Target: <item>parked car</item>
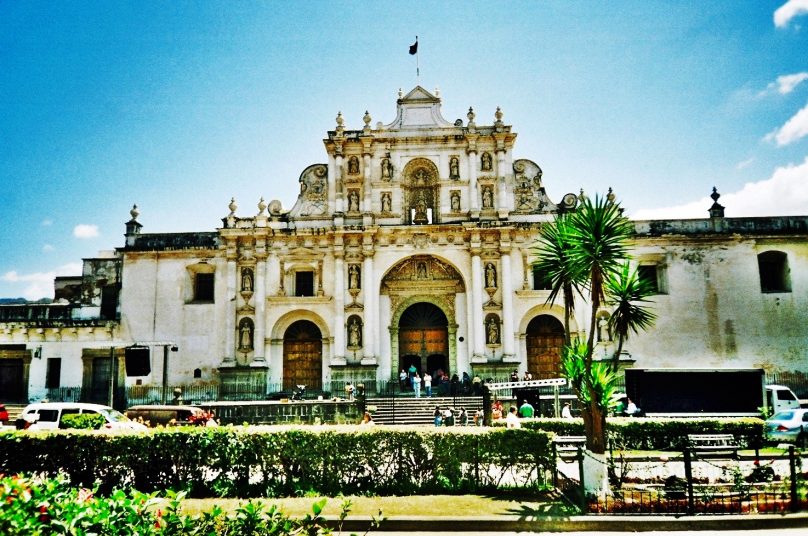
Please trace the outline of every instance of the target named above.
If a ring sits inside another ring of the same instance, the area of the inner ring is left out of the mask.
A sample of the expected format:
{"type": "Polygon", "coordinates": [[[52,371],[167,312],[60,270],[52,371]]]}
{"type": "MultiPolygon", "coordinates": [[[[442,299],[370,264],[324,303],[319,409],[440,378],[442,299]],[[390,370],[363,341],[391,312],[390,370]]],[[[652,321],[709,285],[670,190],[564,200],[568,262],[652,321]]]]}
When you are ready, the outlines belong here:
{"type": "Polygon", "coordinates": [[[17,428],[32,430],[49,430],[66,428],[62,418],[69,414],[97,414],[103,416],[106,421],[102,428],[108,430],[145,430],[148,428],[140,423],[132,421],[120,412],[110,407],[98,404],[67,402],[43,402],[28,405],[23,411],[17,423],[17,428]]]}
{"type": "Polygon", "coordinates": [[[194,406],[182,405],[138,405],[128,408],[125,412],[126,416],[131,419],[145,423],[149,426],[194,425],[205,425],[210,417],[207,413],[200,408],[194,406]]]}
{"type": "Polygon", "coordinates": [[[766,439],[770,441],[783,442],[793,442],[802,448],[808,447],[808,409],[791,409],[783,411],[777,413],[765,421],[765,429],[766,439]]]}

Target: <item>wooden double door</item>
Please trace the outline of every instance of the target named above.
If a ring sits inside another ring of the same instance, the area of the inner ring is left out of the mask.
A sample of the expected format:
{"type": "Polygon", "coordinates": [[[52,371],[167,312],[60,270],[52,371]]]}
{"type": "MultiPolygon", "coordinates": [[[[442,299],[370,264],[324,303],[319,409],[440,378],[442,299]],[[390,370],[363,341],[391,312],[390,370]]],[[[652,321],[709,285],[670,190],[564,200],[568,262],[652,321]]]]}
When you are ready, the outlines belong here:
{"type": "Polygon", "coordinates": [[[284,335],[283,346],[283,389],[293,389],[298,385],[305,385],[307,389],[316,391],[322,389],[322,336],[320,330],[312,321],[300,320],[288,327],[284,335]]]}
{"type": "Polygon", "coordinates": [[[428,303],[418,303],[411,306],[402,314],[399,324],[399,369],[409,370],[410,365],[414,365],[421,376],[426,370],[432,374],[439,369],[449,374],[449,365],[448,324],[445,314],[435,305],[428,303]]]}
{"type": "Polygon", "coordinates": [[[559,378],[561,371],[561,354],[565,340],[563,324],[554,317],[547,315],[541,315],[532,319],[528,325],[526,331],[527,367],[534,379],[540,379],[559,378]]]}

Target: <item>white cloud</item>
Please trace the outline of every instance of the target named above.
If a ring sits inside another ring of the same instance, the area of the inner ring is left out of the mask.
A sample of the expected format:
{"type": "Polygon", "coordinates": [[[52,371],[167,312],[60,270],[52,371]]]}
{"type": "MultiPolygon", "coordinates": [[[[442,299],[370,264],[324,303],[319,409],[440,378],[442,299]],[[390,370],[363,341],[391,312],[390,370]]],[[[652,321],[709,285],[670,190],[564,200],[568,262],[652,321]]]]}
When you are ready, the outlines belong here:
{"type": "Polygon", "coordinates": [[[783,75],[777,77],[776,81],[768,84],[765,89],[759,92],[757,96],[760,97],[764,97],[774,93],[778,93],[781,95],[785,95],[793,92],[796,87],[808,78],[808,72],[793,73],[795,74],[783,75]]]}
{"type": "MultiPolygon", "coordinates": [[[[789,164],[788,166],[776,168],[771,177],[765,180],[753,183],[747,183],[740,191],[722,194],[718,202],[726,208],[725,217],[744,217],[786,215],[808,215],[808,156],[800,165],[789,164]]],[[[696,201],[677,206],[654,209],[642,209],[631,215],[633,220],[705,218],[709,217],[708,211],[713,202],[710,197],[706,196],[696,201]]]]}
{"type": "Polygon", "coordinates": [[[755,158],[750,158],[748,159],[743,161],[736,164],[736,170],[741,170],[746,168],[750,166],[755,160],[755,158]]]}
{"type": "Polygon", "coordinates": [[[787,26],[790,21],[794,18],[801,15],[808,14],[808,0],[789,0],[774,12],[774,20],[775,26],[779,28],[787,26]]]}
{"type": "Polygon", "coordinates": [[[21,292],[21,296],[29,300],[36,300],[45,297],[53,297],[53,288],[54,278],[58,276],[77,276],[82,274],[82,263],[68,263],[48,272],[37,272],[25,274],[21,274],[16,271],[9,271],[2,275],[2,280],[9,283],[18,283],[25,284],[25,288],[21,292]]]}
{"type": "Polygon", "coordinates": [[[73,234],[76,238],[83,239],[96,238],[99,234],[97,225],[85,224],[79,224],[74,227],[73,234]]]}
{"type": "Polygon", "coordinates": [[[784,146],[794,142],[808,135],[808,105],[806,105],[786,122],[783,126],[767,134],[764,138],[765,141],[775,141],[778,146],[784,146]]]}
{"type": "Polygon", "coordinates": [[[46,219],[41,222],[42,227],[43,226],[52,226],[53,224],[53,220],[49,219],[46,219]]]}
{"type": "Polygon", "coordinates": [[[53,252],[55,249],[53,245],[49,244],[44,244],[42,248],[42,251],[47,253],[48,252],[53,252]]]}

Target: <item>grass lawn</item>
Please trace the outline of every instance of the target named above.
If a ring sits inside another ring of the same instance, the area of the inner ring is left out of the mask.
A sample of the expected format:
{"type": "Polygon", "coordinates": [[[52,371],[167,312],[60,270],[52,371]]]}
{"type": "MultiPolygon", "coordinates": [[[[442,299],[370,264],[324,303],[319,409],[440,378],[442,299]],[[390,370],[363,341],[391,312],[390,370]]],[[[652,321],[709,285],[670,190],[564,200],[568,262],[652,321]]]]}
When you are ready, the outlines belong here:
{"type": "MultiPolygon", "coordinates": [[[[521,496],[504,494],[499,496],[465,495],[457,495],[386,497],[372,497],[358,496],[329,498],[322,514],[328,516],[338,516],[341,510],[341,505],[347,500],[351,501],[350,516],[378,516],[381,509],[383,517],[417,516],[473,517],[478,516],[521,515],[537,516],[544,515],[566,516],[575,514],[576,510],[565,503],[556,493],[521,496]]],[[[226,512],[232,512],[245,500],[235,499],[185,499],[183,503],[183,513],[194,515],[211,510],[216,504],[226,512]]],[[[261,499],[266,505],[275,504],[286,514],[293,517],[298,517],[311,512],[312,506],[319,498],[315,497],[261,499]]]]}

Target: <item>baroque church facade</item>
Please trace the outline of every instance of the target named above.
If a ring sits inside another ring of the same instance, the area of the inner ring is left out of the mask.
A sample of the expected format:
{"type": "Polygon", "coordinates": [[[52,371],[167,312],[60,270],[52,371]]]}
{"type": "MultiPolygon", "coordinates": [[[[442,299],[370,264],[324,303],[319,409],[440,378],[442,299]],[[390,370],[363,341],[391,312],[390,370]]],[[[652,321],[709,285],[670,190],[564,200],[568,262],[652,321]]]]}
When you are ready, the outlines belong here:
{"type": "MultiPolygon", "coordinates": [[[[45,397],[57,389],[80,387],[84,399],[104,400],[112,385],[252,384],[267,392],[302,385],[327,392],[345,380],[379,387],[412,365],[421,371],[501,377],[516,369],[538,378],[558,378],[560,350],[564,340],[563,303],[548,304],[542,276],[532,269],[538,230],[561,212],[575,210],[580,197],[572,192],[552,201],[546,194],[542,169],[534,161],[514,157],[515,134],[498,107],[490,125],[477,125],[471,108],[465,121],[448,122],[441,116],[441,98],[419,87],[398,96],[395,120],[374,125],[366,111],[361,130],[348,130],[340,113],[324,141],[328,161],[306,167],[299,177],[300,191],[295,205],[286,211],[278,200],[244,209],[233,200],[219,230],[208,232],[145,234],[135,206],[126,225],[125,245],[84,263],[83,275],[55,280],[55,303],[48,305],[21,304],[0,306],[0,400],[30,400],[45,397]],[[125,349],[135,345],[151,349],[147,363],[126,363],[125,349]]],[[[716,192],[704,219],[636,221],[631,260],[656,287],[654,303],[658,319],[652,330],[630,337],[620,361],[627,367],[761,367],[771,371],[808,372],[808,217],[726,218],[716,192]]],[[[610,355],[614,348],[605,322],[611,312],[605,307],[591,327],[583,300],[569,326],[574,335],[597,329],[597,355],[610,355]]]]}

